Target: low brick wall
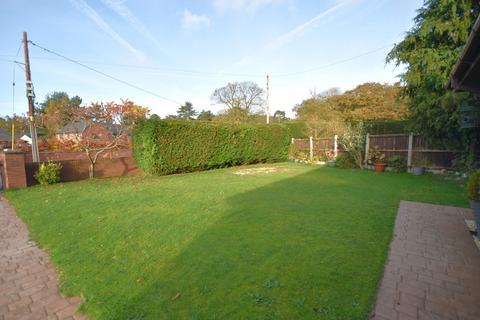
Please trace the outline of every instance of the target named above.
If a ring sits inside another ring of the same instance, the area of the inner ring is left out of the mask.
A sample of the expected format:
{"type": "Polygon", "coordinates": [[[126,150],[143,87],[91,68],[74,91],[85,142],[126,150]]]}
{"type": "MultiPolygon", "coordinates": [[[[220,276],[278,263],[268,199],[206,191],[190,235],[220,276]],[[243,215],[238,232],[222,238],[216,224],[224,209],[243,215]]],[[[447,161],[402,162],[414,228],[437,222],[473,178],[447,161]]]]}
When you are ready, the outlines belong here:
{"type": "MultiPolygon", "coordinates": [[[[132,157],[122,157],[120,158],[106,158],[98,159],[95,166],[94,177],[116,177],[140,174],[140,170],[132,157]]],[[[54,161],[62,164],[61,177],[61,181],[65,182],[82,180],[90,178],[88,170],[90,164],[89,160],[81,159],[83,160],[72,160],[54,161]]],[[[30,162],[25,164],[25,168],[27,180],[27,186],[31,186],[38,183],[33,176],[38,169],[40,163],[34,163],[30,162]]]]}
{"type": "MultiPolygon", "coordinates": [[[[61,177],[62,182],[74,181],[88,179],[89,175],[88,169],[90,163],[85,153],[75,152],[43,152],[39,155],[42,162],[36,163],[32,162],[32,158],[30,153],[13,152],[4,152],[0,154],[1,171],[4,189],[25,187],[34,185],[38,183],[33,176],[41,163],[51,160],[62,164],[61,177]]],[[[141,172],[134,161],[131,150],[125,149],[105,153],[97,160],[94,173],[95,177],[114,177],[135,175],[141,172]]]]}
{"type": "Polygon", "coordinates": [[[22,188],[26,186],[25,159],[23,152],[10,151],[8,152],[1,152],[0,155],[1,181],[1,185],[2,189],[11,189],[22,188]]]}
{"type": "MultiPolygon", "coordinates": [[[[80,160],[88,160],[87,155],[83,152],[63,152],[49,151],[40,152],[40,161],[43,162],[51,160],[52,161],[80,160]]],[[[101,159],[127,158],[132,158],[133,154],[131,149],[121,149],[119,150],[109,151],[102,154],[100,156],[101,159]]],[[[25,153],[25,161],[28,163],[33,162],[31,153],[25,153]]]]}

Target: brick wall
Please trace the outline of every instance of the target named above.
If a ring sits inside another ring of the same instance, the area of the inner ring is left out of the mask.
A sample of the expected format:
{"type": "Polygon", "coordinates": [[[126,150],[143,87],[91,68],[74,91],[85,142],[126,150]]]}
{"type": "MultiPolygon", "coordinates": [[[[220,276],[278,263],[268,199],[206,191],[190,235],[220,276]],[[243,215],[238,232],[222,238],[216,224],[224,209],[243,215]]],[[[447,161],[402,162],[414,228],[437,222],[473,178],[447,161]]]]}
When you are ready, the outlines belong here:
{"type": "MultiPolygon", "coordinates": [[[[17,152],[2,152],[0,155],[1,170],[4,189],[13,188],[20,188],[37,184],[34,175],[38,169],[40,163],[33,163],[31,153],[17,152]]],[[[134,161],[131,150],[126,149],[104,153],[97,161],[95,168],[95,177],[113,177],[135,175],[141,172],[134,161]]],[[[75,152],[41,152],[40,157],[42,162],[50,160],[61,163],[63,167],[61,171],[61,181],[65,182],[89,179],[88,169],[90,163],[85,153],[75,152]]]]}
{"type": "Polygon", "coordinates": [[[22,188],[27,186],[26,180],[25,161],[25,156],[23,152],[17,152],[11,151],[9,152],[4,152],[0,153],[0,160],[2,171],[1,175],[3,184],[2,187],[5,189],[9,189],[22,188]]]}
{"type": "MultiPolygon", "coordinates": [[[[102,158],[97,161],[94,173],[95,177],[114,177],[134,175],[138,174],[141,172],[132,157],[120,157],[116,158],[102,158]]],[[[83,180],[89,178],[88,170],[90,162],[85,159],[80,159],[76,160],[71,160],[55,161],[62,164],[61,177],[61,181],[65,182],[83,180]]],[[[38,169],[39,163],[26,163],[26,169],[27,185],[30,186],[38,183],[33,176],[38,169]]]]}
{"type": "MultiPolygon", "coordinates": [[[[42,162],[51,160],[54,161],[79,160],[89,160],[84,152],[63,152],[49,151],[40,152],[40,161],[42,162]]],[[[118,150],[109,151],[104,153],[99,157],[104,159],[106,158],[110,159],[119,158],[129,158],[133,157],[132,150],[130,149],[122,149],[118,150]]],[[[31,153],[25,153],[25,162],[29,163],[33,162],[31,153]]]]}

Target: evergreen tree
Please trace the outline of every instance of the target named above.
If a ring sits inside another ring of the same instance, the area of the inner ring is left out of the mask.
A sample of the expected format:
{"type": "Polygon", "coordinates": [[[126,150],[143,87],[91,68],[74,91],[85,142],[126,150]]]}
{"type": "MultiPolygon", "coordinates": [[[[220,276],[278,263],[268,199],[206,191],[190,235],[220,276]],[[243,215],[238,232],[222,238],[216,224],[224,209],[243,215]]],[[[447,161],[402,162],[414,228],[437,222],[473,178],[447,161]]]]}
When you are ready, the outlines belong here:
{"type": "Polygon", "coordinates": [[[198,113],[194,110],[193,105],[191,102],[185,102],[185,104],[181,106],[180,107],[177,111],[177,116],[179,119],[188,120],[192,120],[197,114],[198,113]]]}
{"type": "Polygon", "coordinates": [[[405,88],[405,94],[410,97],[409,109],[415,130],[432,140],[457,149],[461,146],[468,153],[470,158],[474,160],[475,144],[478,148],[478,134],[475,129],[461,129],[459,124],[460,114],[460,106],[466,103],[480,105],[480,99],[469,93],[457,93],[449,91],[446,88],[450,74],[462,51],[474,23],[480,11],[480,3],[476,0],[425,0],[424,5],[419,9],[412,28],[406,35],[403,41],[395,45],[386,60],[406,67],[406,71],[400,76],[405,88]]]}
{"type": "Polygon", "coordinates": [[[197,119],[197,120],[208,121],[212,121],[214,117],[214,114],[209,110],[203,110],[198,114],[197,119]]]}

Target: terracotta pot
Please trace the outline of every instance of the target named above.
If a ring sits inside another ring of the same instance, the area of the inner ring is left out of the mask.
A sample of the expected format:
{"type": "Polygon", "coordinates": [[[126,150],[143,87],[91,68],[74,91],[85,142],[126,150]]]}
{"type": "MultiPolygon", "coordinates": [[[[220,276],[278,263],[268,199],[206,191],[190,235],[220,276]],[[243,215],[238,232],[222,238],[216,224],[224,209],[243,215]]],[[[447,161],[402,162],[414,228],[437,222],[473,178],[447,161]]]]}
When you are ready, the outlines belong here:
{"type": "Polygon", "coordinates": [[[384,172],[385,170],[386,164],[384,163],[376,163],[374,164],[375,172],[384,172]]]}

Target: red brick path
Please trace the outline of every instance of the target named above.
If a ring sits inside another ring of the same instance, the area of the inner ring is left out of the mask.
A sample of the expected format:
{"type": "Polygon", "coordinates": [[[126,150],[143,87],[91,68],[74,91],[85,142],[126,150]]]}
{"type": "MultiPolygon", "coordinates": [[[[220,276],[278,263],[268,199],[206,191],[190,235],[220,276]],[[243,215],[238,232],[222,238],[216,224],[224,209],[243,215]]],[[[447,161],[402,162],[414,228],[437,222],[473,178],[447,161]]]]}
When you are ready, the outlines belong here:
{"type": "Polygon", "coordinates": [[[10,206],[4,198],[0,198],[0,320],[15,319],[87,319],[83,316],[75,313],[81,298],[73,297],[65,297],[58,292],[58,279],[56,271],[49,261],[48,255],[37,247],[33,242],[29,240],[27,226],[16,217],[14,209],[10,206]]]}
{"type": "Polygon", "coordinates": [[[373,318],[377,320],[426,319],[433,319],[480,320],[480,253],[466,227],[464,219],[472,219],[471,210],[460,208],[434,205],[403,201],[400,205],[395,225],[394,236],[392,241],[383,279],[379,290],[373,318]]]}

